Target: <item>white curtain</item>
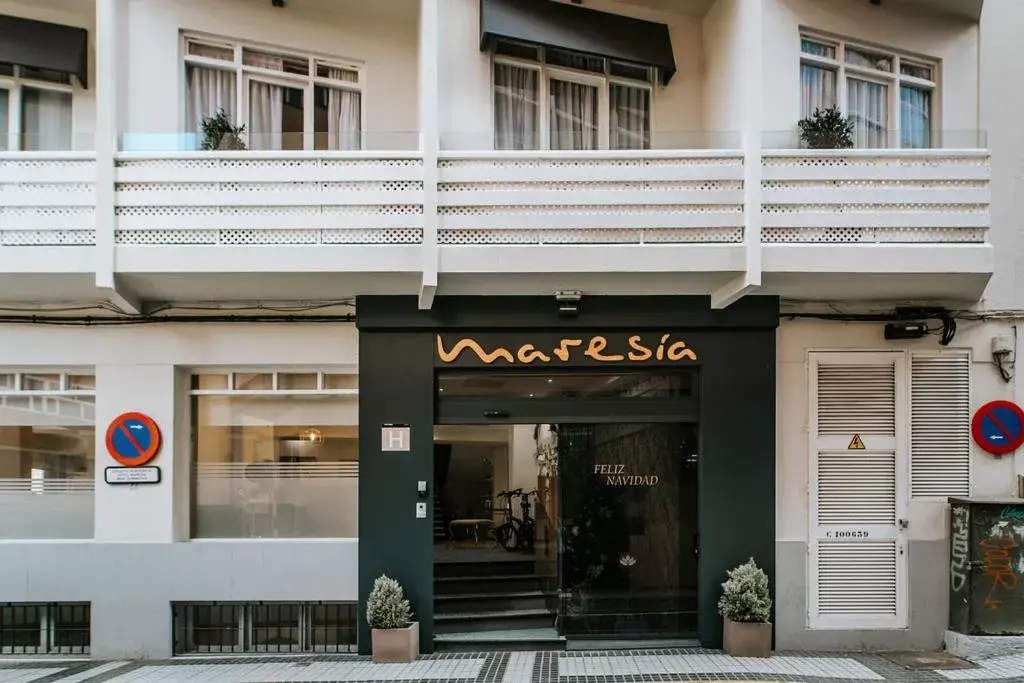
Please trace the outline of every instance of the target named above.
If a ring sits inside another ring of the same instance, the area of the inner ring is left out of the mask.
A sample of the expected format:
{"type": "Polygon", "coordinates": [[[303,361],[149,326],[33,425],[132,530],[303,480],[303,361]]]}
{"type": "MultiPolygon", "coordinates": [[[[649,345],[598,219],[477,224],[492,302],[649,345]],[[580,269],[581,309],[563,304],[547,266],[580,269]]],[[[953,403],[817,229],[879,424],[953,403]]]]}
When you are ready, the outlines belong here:
{"type": "Polygon", "coordinates": [[[829,109],[837,103],[836,92],[836,85],[837,75],[835,71],[814,66],[803,64],[801,68],[801,118],[809,118],[816,109],[829,109]]]}
{"type": "Polygon", "coordinates": [[[238,108],[237,103],[236,77],[234,72],[212,69],[190,65],[187,69],[187,132],[194,133],[201,132],[203,118],[215,115],[221,107],[236,122],[238,108]]]}
{"type": "Polygon", "coordinates": [[[858,148],[881,148],[887,146],[888,116],[888,89],[886,85],[847,77],[848,89],[848,114],[854,123],[854,146],[858,148]]]}
{"type": "Polygon", "coordinates": [[[903,86],[900,91],[900,120],[901,148],[927,148],[931,146],[931,91],[916,87],[903,86]]]}
{"type": "Polygon", "coordinates": [[[71,93],[37,89],[26,87],[21,90],[22,102],[22,149],[29,151],[43,151],[70,150],[72,146],[71,134],[72,128],[72,98],[71,93]]]}
{"type": "Polygon", "coordinates": [[[249,105],[249,148],[256,150],[281,150],[283,146],[283,122],[284,88],[273,84],[252,80],[250,84],[249,105]]]}
{"type": "MultiPolygon", "coordinates": [[[[284,88],[273,84],[252,80],[249,89],[249,148],[256,150],[283,150],[283,126],[284,88]]],[[[244,56],[244,64],[279,71],[283,70],[283,58],[247,51],[244,56]]]]}
{"type": "Polygon", "coordinates": [[[498,150],[530,150],[539,148],[539,71],[505,64],[495,63],[494,68],[494,147],[498,150]]]}
{"type": "MultiPolygon", "coordinates": [[[[356,91],[328,88],[328,130],[329,150],[357,150],[361,148],[361,93],[356,91]]],[[[328,77],[334,80],[352,82],[358,82],[358,73],[345,69],[329,69],[328,77]]]]}
{"type": "Polygon", "coordinates": [[[589,150],[598,148],[598,91],[596,87],[572,82],[551,79],[549,104],[550,120],[550,150],[589,150]]]}
{"type": "Polygon", "coordinates": [[[8,131],[9,117],[8,113],[9,105],[9,92],[4,89],[0,89],[0,151],[4,151],[8,150],[8,131]]]}
{"type": "Polygon", "coordinates": [[[648,149],[650,145],[650,90],[613,84],[609,88],[610,102],[610,149],[648,149]]]}

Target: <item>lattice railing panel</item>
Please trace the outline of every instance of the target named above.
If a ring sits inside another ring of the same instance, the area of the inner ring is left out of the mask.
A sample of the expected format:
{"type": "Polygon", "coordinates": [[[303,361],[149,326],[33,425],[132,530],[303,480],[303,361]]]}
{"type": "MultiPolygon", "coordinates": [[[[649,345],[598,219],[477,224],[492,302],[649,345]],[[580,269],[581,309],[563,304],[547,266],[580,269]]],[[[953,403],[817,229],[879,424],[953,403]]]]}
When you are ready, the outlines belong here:
{"type": "Polygon", "coordinates": [[[742,243],[743,237],[743,158],[739,152],[707,154],[632,152],[629,156],[605,152],[552,154],[496,152],[476,155],[443,155],[439,163],[438,228],[440,244],[540,244],[742,243]]]}
{"type": "Polygon", "coordinates": [[[93,155],[82,153],[55,153],[49,156],[38,153],[1,153],[0,158],[0,246],[70,246],[95,244],[95,199],[96,163],[93,155]]]}
{"type": "Polygon", "coordinates": [[[878,152],[810,151],[772,153],[763,157],[762,200],[762,241],[766,243],[984,243],[991,223],[988,154],[982,151],[958,153],[943,150],[878,152]]]}
{"type": "Polygon", "coordinates": [[[395,155],[384,158],[340,156],[322,153],[290,153],[284,156],[248,152],[208,158],[206,154],[181,154],[164,157],[120,155],[116,171],[116,243],[124,245],[218,245],[415,244],[423,241],[423,161],[415,155],[395,155]]]}

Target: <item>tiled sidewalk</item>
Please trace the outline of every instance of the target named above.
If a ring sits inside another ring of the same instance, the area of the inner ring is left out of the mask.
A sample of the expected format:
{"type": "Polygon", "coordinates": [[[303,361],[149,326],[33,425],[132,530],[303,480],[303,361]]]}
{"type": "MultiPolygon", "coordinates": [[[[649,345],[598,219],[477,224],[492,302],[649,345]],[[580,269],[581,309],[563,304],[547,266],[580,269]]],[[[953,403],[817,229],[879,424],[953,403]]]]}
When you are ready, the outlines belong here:
{"type": "Polygon", "coordinates": [[[995,681],[1001,683],[1024,683],[1024,654],[992,658],[973,668],[949,670],[907,670],[880,656],[855,654],[779,653],[769,659],[736,659],[715,651],[699,650],[634,651],[550,653],[520,652],[433,655],[407,665],[375,665],[365,657],[337,656],[178,659],[166,662],[116,662],[22,661],[0,659],[0,683],[326,683],[334,680],[349,683],[381,683],[388,681],[439,683],[622,683],[700,681],[801,681],[807,683],[830,683],[883,681],[894,683],[948,683],[952,681],[995,681]]]}

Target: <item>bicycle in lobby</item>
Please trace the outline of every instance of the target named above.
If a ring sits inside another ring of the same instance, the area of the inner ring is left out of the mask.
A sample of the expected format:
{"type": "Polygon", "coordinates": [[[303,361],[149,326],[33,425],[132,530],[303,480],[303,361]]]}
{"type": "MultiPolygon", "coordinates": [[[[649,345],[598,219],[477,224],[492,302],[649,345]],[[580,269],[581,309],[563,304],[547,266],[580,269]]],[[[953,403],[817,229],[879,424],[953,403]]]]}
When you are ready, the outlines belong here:
{"type": "Polygon", "coordinates": [[[494,531],[494,535],[497,541],[506,551],[530,553],[534,552],[536,530],[535,520],[531,514],[531,497],[536,497],[537,491],[524,492],[522,488],[504,491],[497,494],[498,501],[504,501],[501,510],[504,520],[494,531]],[[514,502],[518,497],[522,511],[522,517],[516,517],[514,509],[514,502]]]}

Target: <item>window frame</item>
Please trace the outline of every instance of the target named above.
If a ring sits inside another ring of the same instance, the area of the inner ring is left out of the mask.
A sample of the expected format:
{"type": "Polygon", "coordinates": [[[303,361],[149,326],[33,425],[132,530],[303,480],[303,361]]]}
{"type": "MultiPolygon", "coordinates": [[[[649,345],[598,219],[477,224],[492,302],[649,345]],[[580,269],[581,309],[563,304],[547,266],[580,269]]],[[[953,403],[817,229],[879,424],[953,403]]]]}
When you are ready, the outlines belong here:
{"type": "Polygon", "coordinates": [[[848,78],[880,84],[887,86],[887,122],[885,145],[879,149],[899,149],[903,147],[900,110],[902,87],[906,86],[929,91],[931,100],[931,117],[929,129],[929,148],[933,148],[940,129],[940,102],[939,97],[941,77],[939,60],[874,45],[862,41],[848,40],[813,30],[801,29],[800,34],[800,64],[829,70],[836,73],[836,104],[840,112],[848,116],[848,78]],[[847,48],[883,56],[892,60],[892,72],[851,64],[846,61],[847,48]],[[803,41],[834,47],[835,53],[834,59],[803,52],[803,41]],[[915,66],[927,67],[932,70],[932,81],[901,73],[901,66],[904,61],[915,66]]]}
{"type": "Polygon", "coordinates": [[[181,32],[180,37],[181,63],[181,100],[182,130],[186,133],[199,133],[186,130],[188,98],[187,71],[189,65],[234,73],[237,108],[235,124],[244,124],[246,128],[246,140],[251,130],[249,111],[249,85],[252,80],[303,90],[303,151],[315,151],[315,91],[317,86],[360,93],[360,149],[365,149],[367,144],[366,72],[364,63],[356,60],[247,41],[240,41],[194,32],[181,32]],[[297,74],[244,64],[243,55],[246,50],[271,54],[278,57],[306,61],[309,69],[306,75],[297,74]],[[193,43],[232,51],[232,61],[190,54],[189,46],[193,43]],[[357,81],[340,81],[317,76],[318,65],[357,73],[357,81]]]}
{"type": "Polygon", "coordinates": [[[649,128],[652,135],[655,128],[656,69],[649,68],[650,77],[648,81],[635,80],[611,74],[612,65],[619,60],[604,58],[604,69],[602,73],[546,63],[546,47],[534,46],[513,41],[502,41],[510,45],[537,50],[537,60],[506,55],[496,52],[492,53],[490,69],[490,86],[491,126],[493,132],[495,115],[495,64],[501,64],[533,70],[539,72],[538,95],[538,124],[539,132],[537,149],[524,151],[552,151],[550,145],[550,88],[552,79],[596,87],[598,91],[598,142],[596,150],[606,151],[610,149],[610,85],[616,85],[648,90],[650,103],[649,128]]]}
{"type": "Polygon", "coordinates": [[[67,83],[61,83],[24,77],[23,73],[24,67],[12,64],[12,75],[0,74],[0,89],[8,92],[6,143],[5,147],[0,147],[0,151],[24,151],[24,142],[22,134],[23,102],[22,92],[25,88],[66,93],[70,96],[71,112],[71,128],[68,132],[71,142],[68,152],[74,149],[75,113],[75,86],[70,76],[67,83]]]}

